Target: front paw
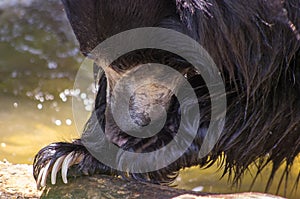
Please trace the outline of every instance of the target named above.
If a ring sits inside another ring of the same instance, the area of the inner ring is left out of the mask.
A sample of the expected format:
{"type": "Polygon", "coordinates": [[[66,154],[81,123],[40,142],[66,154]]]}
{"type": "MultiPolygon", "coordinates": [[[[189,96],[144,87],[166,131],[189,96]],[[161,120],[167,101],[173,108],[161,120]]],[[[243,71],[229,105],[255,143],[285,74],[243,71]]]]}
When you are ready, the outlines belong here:
{"type": "MultiPolygon", "coordinates": [[[[34,177],[37,183],[37,188],[40,189],[46,186],[47,178],[51,171],[51,183],[56,184],[57,174],[61,168],[61,174],[63,182],[66,183],[68,182],[67,177],[68,171],[71,166],[80,164],[84,159],[84,158],[88,153],[84,146],[75,142],[73,143],[65,143],[62,142],[58,143],[54,143],[46,147],[39,151],[34,160],[33,171],[34,177]]],[[[75,171],[78,172],[79,168],[75,171]]],[[[83,171],[82,174],[86,174],[83,171]]]]}

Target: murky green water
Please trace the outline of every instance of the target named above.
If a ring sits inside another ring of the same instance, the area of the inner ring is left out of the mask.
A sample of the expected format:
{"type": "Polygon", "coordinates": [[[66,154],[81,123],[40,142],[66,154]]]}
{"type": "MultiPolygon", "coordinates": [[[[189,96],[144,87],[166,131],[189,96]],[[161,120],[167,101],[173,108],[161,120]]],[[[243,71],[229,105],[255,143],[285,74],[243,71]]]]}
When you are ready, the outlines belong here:
{"type": "Polygon", "coordinates": [[[71,109],[71,100],[70,93],[73,88],[73,84],[76,72],[83,58],[80,54],[75,39],[63,12],[62,6],[54,1],[5,1],[1,0],[0,5],[0,97],[1,102],[0,117],[1,132],[0,143],[0,159],[6,159],[11,162],[18,163],[32,163],[34,155],[40,148],[51,142],[62,140],[69,140],[77,136],[71,109]]]}
{"type": "MultiPolygon", "coordinates": [[[[7,160],[14,163],[32,163],[34,155],[42,147],[57,141],[70,140],[79,136],[75,127],[72,113],[71,102],[72,95],[87,105],[85,91],[74,90],[73,85],[76,73],[83,59],[73,34],[64,14],[61,4],[56,0],[39,1],[29,0],[0,0],[0,126],[0,160],[7,160]]],[[[238,190],[228,185],[226,177],[219,181],[222,172],[217,172],[217,166],[210,169],[202,170],[194,168],[184,171],[176,181],[180,188],[191,189],[196,187],[206,192],[234,192],[238,190]]],[[[268,168],[258,179],[253,191],[263,191],[268,177],[268,168]]],[[[300,160],[293,167],[288,191],[289,193],[299,171],[300,160]]],[[[247,191],[251,183],[251,175],[247,174],[239,191],[247,191]]],[[[300,198],[300,190],[297,194],[290,197],[300,198]]],[[[280,180],[281,175],[278,174],[275,184],[280,180]]],[[[275,185],[271,191],[275,193],[275,185]]]]}

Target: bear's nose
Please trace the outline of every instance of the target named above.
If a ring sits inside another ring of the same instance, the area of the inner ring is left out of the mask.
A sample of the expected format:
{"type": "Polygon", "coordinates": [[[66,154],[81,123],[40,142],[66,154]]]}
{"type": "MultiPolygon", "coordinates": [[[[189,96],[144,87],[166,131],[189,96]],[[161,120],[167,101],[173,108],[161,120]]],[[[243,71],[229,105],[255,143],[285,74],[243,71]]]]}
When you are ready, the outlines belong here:
{"type": "Polygon", "coordinates": [[[172,91],[164,86],[153,83],[151,84],[147,84],[137,88],[132,96],[131,96],[129,104],[129,110],[130,116],[134,123],[142,127],[147,126],[151,123],[164,120],[166,116],[166,113],[169,107],[172,95],[172,91]]]}

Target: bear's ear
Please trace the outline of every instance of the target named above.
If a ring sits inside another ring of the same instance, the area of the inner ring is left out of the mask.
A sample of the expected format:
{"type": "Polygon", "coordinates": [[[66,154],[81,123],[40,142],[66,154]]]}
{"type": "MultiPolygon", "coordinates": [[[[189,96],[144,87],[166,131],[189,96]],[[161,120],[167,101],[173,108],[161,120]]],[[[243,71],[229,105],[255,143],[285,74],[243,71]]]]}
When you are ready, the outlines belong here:
{"type": "Polygon", "coordinates": [[[75,34],[80,44],[80,49],[83,54],[86,55],[93,50],[94,46],[95,48],[99,42],[99,40],[97,32],[97,9],[96,11],[97,5],[96,7],[97,0],[62,0],[66,13],[75,34]]]}
{"type": "Polygon", "coordinates": [[[191,29],[192,17],[195,14],[196,10],[202,11],[204,14],[210,16],[209,9],[209,7],[212,5],[206,0],[174,0],[176,1],[176,5],[177,11],[180,16],[180,18],[184,24],[185,23],[191,29]]]}

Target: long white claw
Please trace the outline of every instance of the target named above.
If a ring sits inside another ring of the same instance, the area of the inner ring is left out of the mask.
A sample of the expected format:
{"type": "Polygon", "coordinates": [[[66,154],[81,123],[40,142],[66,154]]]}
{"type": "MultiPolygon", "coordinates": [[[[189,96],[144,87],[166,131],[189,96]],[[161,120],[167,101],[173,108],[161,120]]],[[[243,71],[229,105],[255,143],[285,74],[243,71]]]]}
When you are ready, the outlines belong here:
{"type": "Polygon", "coordinates": [[[62,179],[65,184],[67,184],[68,183],[67,176],[68,169],[74,160],[73,161],[74,156],[74,152],[72,152],[66,156],[63,162],[62,167],[62,179]]]}
{"type": "Polygon", "coordinates": [[[41,187],[45,187],[46,185],[47,177],[50,171],[49,168],[51,161],[49,161],[45,167],[45,169],[44,169],[41,181],[41,187]]]}
{"type": "Polygon", "coordinates": [[[37,188],[40,189],[41,182],[42,176],[44,172],[44,167],[42,168],[41,169],[38,176],[37,181],[37,188]]]}
{"type": "Polygon", "coordinates": [[[51,181],[52,185],[56,184],[56,182],[57,172],[61,169],[62,163],[64,159],[66,156],[65,154],[64,156],[62,156],[56,160],[55,164],[53,166],[51,174],[51,181]]]}

